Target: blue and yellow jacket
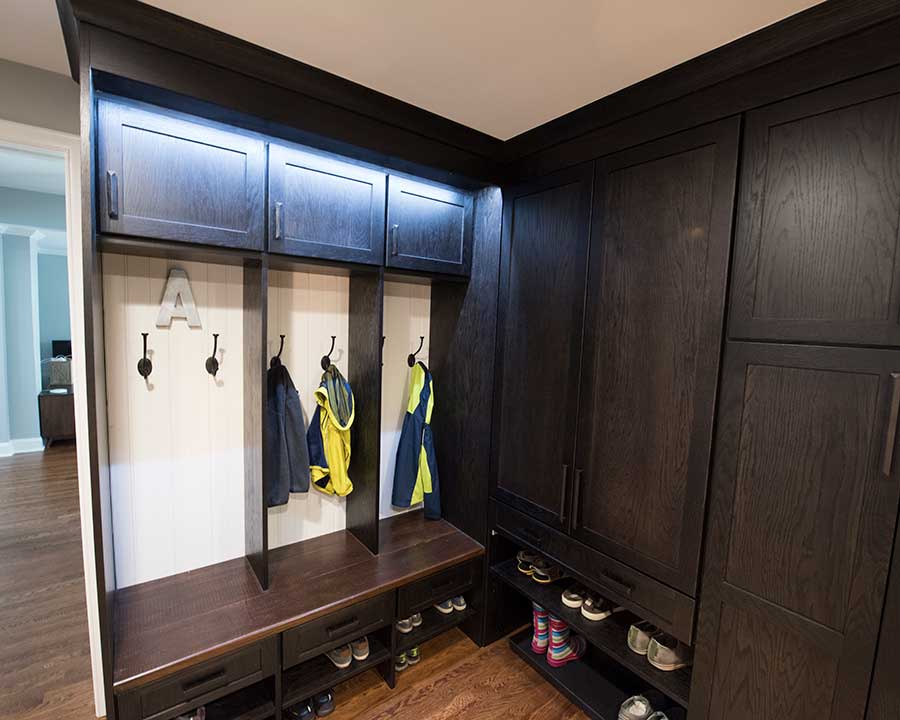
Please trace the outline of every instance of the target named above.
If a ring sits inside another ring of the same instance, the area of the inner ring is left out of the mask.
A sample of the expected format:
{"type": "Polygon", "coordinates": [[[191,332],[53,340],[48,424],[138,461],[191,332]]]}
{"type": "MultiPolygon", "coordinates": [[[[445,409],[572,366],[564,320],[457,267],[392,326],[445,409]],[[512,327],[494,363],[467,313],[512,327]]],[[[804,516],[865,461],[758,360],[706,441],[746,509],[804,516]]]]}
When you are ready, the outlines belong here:
{"type": "Polygon", "coordinates": [[[311,480],[314,487],[325,493],[346,496],[354,489],[348,473],[349,469],[351,450],[350,428],[354,419],[354,404],[352,391],[349,384],[332,364],[323,374],[320,386],[313,392],[317,404],[307,432],[311,480]]]}
{"type": "Polygon", "coordinates": [[[431,420],[434,403],[432,376],[423,363],[419,362],[412,369],[410,379],[410,391],[407,412],[404,419],[397,452],[392,497],[392,504],[397,507],[407,507],[424,501],[425,517],[429,519],[441,519],[439,479],[431,426],[431,420]]]}

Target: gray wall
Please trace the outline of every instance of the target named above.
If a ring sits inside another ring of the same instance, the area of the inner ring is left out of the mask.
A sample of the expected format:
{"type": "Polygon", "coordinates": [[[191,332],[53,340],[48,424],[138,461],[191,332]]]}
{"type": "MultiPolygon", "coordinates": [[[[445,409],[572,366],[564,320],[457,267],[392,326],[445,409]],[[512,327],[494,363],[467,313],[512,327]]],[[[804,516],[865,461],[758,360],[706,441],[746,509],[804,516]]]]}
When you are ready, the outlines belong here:
{"type": "Polygon", "coordinates": [[[64,196],[4,187],[0,187],[0,224],[28,226],[38,228],[45,228],[66,231],[66,208],[64,196]]]}
{"type": "MultiPolygon", "coordinates": [[[[71,340],[69,313],[67,259],[65,255],[45,254],[38,254],[37,265],[39,308],[39,323],[40,353],[42,361],[51,358],[52,340],[71,340]]],[[[42,363],[42,376],[43,386],[47,387],[49,383],[49,363],[42,363]]]]}
{"type": "Polygon", "coordinates": [[[9,433],[11,439],[23,439],[39,437],[37,397],[38,392],[34,351],[34,331],[32,317],[30,256],[30,240],[26,237],[3,234],[3,277],[6,332],[6,358],[7,392],[9,407],[9,433]]]}
{"type": "Polygon", "coordinates": [[[0,59],[0,118],[20,123],[39,126],[74,134],[79,134],[79,87],[71,78],[44,70],[0,59]]]}

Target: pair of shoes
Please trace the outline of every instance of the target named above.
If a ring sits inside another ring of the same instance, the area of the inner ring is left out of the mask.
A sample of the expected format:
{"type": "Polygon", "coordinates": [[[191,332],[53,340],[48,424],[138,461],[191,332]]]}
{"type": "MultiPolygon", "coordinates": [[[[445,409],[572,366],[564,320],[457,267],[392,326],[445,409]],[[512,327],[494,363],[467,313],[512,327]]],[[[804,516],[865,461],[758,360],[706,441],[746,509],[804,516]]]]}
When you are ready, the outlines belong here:
{"type": "Polygon", "coordinates": [[[632,625],[629,629],[627,642],[630,649],[635,653],[646,656],[650,664],[661,671],[673,671],[692,665],[692,653],[690,648],[671,636],[665,633],[647,621],[643,621],[632,625]]]}
{"type": "Polygon", "coordinates": [[[368,640],[365,636],[345,645],[332,649],[325,654],[337,668],[342,669],[349,667],[353,660],[362,661],[368,658],[370,650],[368,640]]]}
{"type": "Polygon", "coordinates": [[[331,714],[335,710],[335,705],[333,691],[330,689],[311,698],[286,709],[285,716],[288,720],[311,720],[314,718],[322,718],[331,714]]]}
{"type": "Polygon", "coordinates": [[[547,663],[553,667],[559,667],[583,657],[587,648],[587,644],[583,637],[570,635],[570,630],[568,624],[551,614],[540,605],[533,603],[533,613],[534,633],[532,641],[532,651],[538,654],[547,654],[547,663]]]}
{"type": "Polygon", "coordinates": [[[454,610],[459,611],[463,611],[467,609],[467,605],[464,597],[460,595],[444,601],[438,604],[434,605],[434,608],[444,615],[451,614],[454,610]]]}
{"type": "Polygon", "coordinates": [[[399,654],[395,659],[395,671],[401,672],[410,666],[417,664],[421,659],[420,651],[418,646],[417,646],[399,654]]]}
{"type": "Polygon", "coordinates": [[[575,585],[563,591],[561,597],[563,604],[572,609],[580,609],[583,616],[590,621],[601,621],[616,613],[621,612],[624,608],[616,605],[612,602],[597,595],[581,585],[575,585]]]}
{"type": "Polygon", "coordinates": [[[396,623],[396,627],[399,632],[403,634],[408,634],[415,628],[419,627],[424,623],[420,613],[416,613],[408,618],[398,620],[396,623]]]}
{"type": "Polygon", "coordinates": [[[671,707],[665,711],[659,710],[654,710],[653,706],[662,704],[666,702],[661,694],[648,692],[642,695],[637,695],[627,699],[620,708],[618,716],[619,720],[683,720],[685,716],[684,709],[677,707],[671,707]]]}
{"type": "Polygon", "coordinates": [[[518,571],[532,577],[534,570],[533,564],[540,559],[540,555],[531,551],[522,549],[517,554],[517,567],[518,571]]]}
{"type": "Polygon", "coordinates": [[[558,566],[554,565],[538,554],[527,550],[520,550],[517,554],[517,567],[518,571],[531,577],[537,582],[543,584],[548,584],[568,576],[568,574],[561,570],[558,566]]]}

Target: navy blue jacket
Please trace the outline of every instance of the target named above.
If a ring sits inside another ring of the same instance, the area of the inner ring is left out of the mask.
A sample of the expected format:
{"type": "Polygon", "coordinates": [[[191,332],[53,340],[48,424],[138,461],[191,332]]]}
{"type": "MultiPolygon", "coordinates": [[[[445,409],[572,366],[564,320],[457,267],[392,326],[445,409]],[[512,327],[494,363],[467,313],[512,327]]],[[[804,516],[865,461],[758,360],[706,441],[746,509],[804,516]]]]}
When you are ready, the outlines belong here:
{"type": "Polygon", "coordinates": [[[267,396],[265,420],[266,426],[266,443],[267,465],[264,483],[268,507],[287,504],[290,492],[308,492],[310,480],[309,460],[304,417],[298,393],[286,367],[279,363],[267,371],[267,396]]]}

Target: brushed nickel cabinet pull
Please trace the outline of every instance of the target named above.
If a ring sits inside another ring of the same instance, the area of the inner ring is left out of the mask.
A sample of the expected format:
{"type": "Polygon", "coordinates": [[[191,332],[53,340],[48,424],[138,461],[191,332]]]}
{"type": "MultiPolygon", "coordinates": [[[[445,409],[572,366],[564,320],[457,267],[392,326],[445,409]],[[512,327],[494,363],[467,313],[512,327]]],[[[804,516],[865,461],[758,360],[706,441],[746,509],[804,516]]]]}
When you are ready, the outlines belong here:
{"type": "Polygon", "coordinates": [[[283,237],[283,202],[275,202],[275,239],[280,241],[283,237]]]}
{"type": "Polygon", "coordinates": [[[398,240],[397,234],[398,234],[399,224],[392,224],[390,230],[391,251],[391,255],[396,257],[399,253],[398,240]]]}
{"type": "Polygon", "coordinates": [[[896,442],[897,429],[898,423],[898,415],[900,415],[900,373],[895,372],[890,374],[892,387],[890,413],[887,427],[883,457],[883,474],[889,477],[892,473],[894,450],[896,442]]]}
{"type": "Polygon", "coordinates": [[[108,170],[106,175],[107,185],[107,204],[109,217],[114,219],[119,217],[118,196],[118,185],[117,172],[108,170]]]}

